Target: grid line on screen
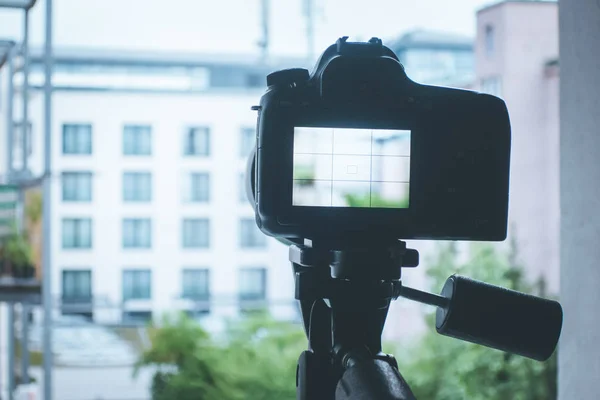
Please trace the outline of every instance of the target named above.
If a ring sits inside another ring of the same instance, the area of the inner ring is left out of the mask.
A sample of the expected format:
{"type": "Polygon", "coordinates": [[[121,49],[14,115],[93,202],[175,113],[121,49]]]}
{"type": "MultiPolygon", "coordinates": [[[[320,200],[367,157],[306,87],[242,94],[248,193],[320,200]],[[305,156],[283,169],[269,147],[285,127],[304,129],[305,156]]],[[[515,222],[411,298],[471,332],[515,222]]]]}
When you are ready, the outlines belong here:
{"type": "MultiPolygon", "coordinates": [[[[316,153],[318,152],[313,153],[295,152],[294,155],[332,155],[334,154],[338,156],[365,156],[361,154],[343,153],[316,153]]],[[[410,156],[402,155],[375,155],[371,154],[371,158],[373,156],[379,157],[400,158],[410,158],[410,156]]],[[[372,144],[371,142],[371,146],[372,148],[372,144]]]]}
{"type": "Polygon", "coordinates": [[[332,129],[332,138],[331,161],[332,159],[331,166],[331,179],[330,202],[330,206],[333,206],[333,180],[334,166],[334,162],[335,148],[334,150],[335,142],[335,129],[332,129]]]}
{"type": "Polygon", "coordinates": [[[373,176],[373,172],[372,174],[373,168],[373,132],[371,129],[370,142],[370,166],[369,193],[369,207],[372,207],[372,186],[373,180],[372,182],[373,176]]]}
{"type": "Polygon", "coordinates": [[[352,180],[352,181],[336,179],[293,179],[296,181],[317,182],[364,182],[385,183],[410,183],[409,181],[405,181],[399,180],[400,181],[392,180],[352,180]]]}
{"type": "Polygon", "coordinates": [[[300,206],[359,207],[393,207],[390,202],[400,201],[401,197],[393,196],[408,196],[410,180],[410,147],[389,147],[389,138],[398,132],[402,135],[408,135],[408,142],[410,146],[410,130],[390,130],[381,134],[379,130],[348,128],[300,127],[300,132],[295,131],[294,148],[294,168],[292,204],[300,206]],[[302,161],[296,162],[296,157],[302,157],[302,161]]]}

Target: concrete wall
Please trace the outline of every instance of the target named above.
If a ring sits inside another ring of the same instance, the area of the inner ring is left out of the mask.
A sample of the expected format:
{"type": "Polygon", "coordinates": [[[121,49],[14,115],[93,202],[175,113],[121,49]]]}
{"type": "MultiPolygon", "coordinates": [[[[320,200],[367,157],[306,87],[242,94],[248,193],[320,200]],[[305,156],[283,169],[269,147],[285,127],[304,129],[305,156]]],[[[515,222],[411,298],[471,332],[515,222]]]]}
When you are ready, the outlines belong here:
{"type": "Polygon", "coordinates": [[[600,303],[600,212],[600,95],[600,3],[596,0],[561,0],[560,10],[561,80],[561,136],[560,141],[561,217],[561,299],[564,309],[564,325],[559,351],[559,399],[596,399],[600,390],[600,315],[597,308],[600,303]]]}
{"type": "Polygon", "coordinates": [[[548,61],[558,57],[558,5],[554,3],[532,2],[507,2],[491,6],[480,11],[477,16],[476,73],[480,86],[485,79],[495,78],[499,80],[500,86],[497,95],[505,100],[510,114],[512,130],[512,143],[509,216],[510,234],[516,235],[521,258],[531,280],[543,275],[548,279],[549,287],[554,293],[558,291],[559,252],[558,163],[558,129],[557,108],[558,102],[557,77],[548,77],[545,65],[548,61]],[[490,55],[486,49],[485,30],[490,26],[494,33],[494,50],[490,55]]]}

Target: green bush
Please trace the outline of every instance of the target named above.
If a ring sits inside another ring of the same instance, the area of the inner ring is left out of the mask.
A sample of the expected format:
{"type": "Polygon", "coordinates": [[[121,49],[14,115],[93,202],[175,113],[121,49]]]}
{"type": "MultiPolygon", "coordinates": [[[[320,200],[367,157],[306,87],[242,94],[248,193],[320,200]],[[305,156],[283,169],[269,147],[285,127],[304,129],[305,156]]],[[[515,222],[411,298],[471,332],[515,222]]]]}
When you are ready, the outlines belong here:
{"type": "Polygon", "coordinates": [[[152,385],[153,400],[187,399],[218,400],[241,400],[245,399],[268,400],[295,399],[295,375],[297,358],[306,345],[306,339],[301,327],[289,323],[276,321],[264,314],[256,315],[229,325],[225,339],[219,341],[212,339],[199,325],[182,314],[176,317],[167,317],[157,326],[152,329],[152,347],[143,354],[138,364],[138,368],[148,365],[158,366],[159,370],[154,377],[152,385]]]}
{"type": "Polygon", "coordinates": [[[407,198],[399,200],[391,200],[383,198],[382,196],[376,193],[362,195],[350,194],[346,194],[345,197],[346,202],[349,207],[363,207],[370,208],[368,207],[387,208],[408,208],[409,204],[409,199],[407,198]]]}
{"type": "MultiPolygon", "coordinates": [[[[264,314],[254,315],[229,324],[224,335],[218,339],[210,337],[199,325],[182,314],[165,318],[161,323],[149,329],[152,346],[141,357],[137,367],[150,365],[159,367],[152,383],[152,400],[282,400],[295,398],[295,375],[297,358],[306,347],[306,339],[300,326],[275,320],[264,314]]],[[[555,356],[543,363],[438,335],[434,329],[434,314],[426,315],[430,330],[422,336],[415,345],[395,348],[394,344],[386,343],[386,350],[395,353],[403,375],[419,400],[506,400],[556,400],[556,381],[557,365],[555,356]]],[[[460,262],[454,243],[445,243],[440,245],[427,271],[434,292],[438,292],[449,275],[458,273],[497,285],[546,296],[544,284],[530,285],[524,279],[522,269],[516,261],[516,248],[506,255],[487,244],[472,244],[468,260],[460,262]]]]}
{"type": "MultiPolygon", "coordinates": [[[[403,357],[398,357],[402,374],[406,378],[418,399],[445,400],[465,399],[478,400],[498,400],[502,399],[523,400],[556,400],[557,392],[556,380],[557,368],[556,354],[543,363],[439,335],[435,331],[435,314],[426,315],[427,325],[431,330],[426,333],[411,350],[402,349],[403,357]]],[[[427,272],[432,285],[431,291],[438,292],[449,275],[456,273],[469,276],[479,280],[525,292],[546,296],[544,282],[540,281],[537,285],[528,285],[523,276],[523,270],[516,262],[516,249],[514,245],[508,255],[496,250],[492,245],[479,243],[471,245],[469,257],[465,262],[459,262],[455,245],[451,242],[440,245],[431,265],[427,272]]]]}

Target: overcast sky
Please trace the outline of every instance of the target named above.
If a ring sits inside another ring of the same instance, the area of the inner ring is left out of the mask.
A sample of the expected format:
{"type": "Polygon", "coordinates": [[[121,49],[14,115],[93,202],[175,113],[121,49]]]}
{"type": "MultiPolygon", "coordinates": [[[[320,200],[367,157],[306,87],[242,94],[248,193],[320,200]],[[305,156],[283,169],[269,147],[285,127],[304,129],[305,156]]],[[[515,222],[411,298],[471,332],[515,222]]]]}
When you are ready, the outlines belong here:
{"type": "MultiPolygon", "coordinates": [[[[258,51],[256,44],[260,37],[260,0],[54,0],[54,38],[56,46],[83,47],[97,47],[105,49],[127,49],[232,53],[252,53],[258,51]]],[[[314,0],[316,11],[315,23],[316,33],[315,47],[318,53],[340,36],[348,35],[356,39],[367,39],[372,36],[390,38],[412,29],[420,28],[464,34],[474,36],[475,11],[494,0],[314,0]]],[[[271,53],[303,55],[307,50],[302,0],[271,0],[271,53]]],[[[0,39],[21,37],[21,13],[0,8],[0,39]]],[[[30,33],[33,46],[42,44],[44,0],[39,0],[32,11],[30,33]]]]}

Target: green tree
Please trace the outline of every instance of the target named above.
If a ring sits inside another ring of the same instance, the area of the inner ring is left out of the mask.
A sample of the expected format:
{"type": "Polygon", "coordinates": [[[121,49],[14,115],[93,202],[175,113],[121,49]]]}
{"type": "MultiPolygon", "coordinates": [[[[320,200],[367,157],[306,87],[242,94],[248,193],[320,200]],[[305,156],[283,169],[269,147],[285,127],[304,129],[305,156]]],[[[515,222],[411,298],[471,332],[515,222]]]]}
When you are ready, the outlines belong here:
{"type": "MultiPolygon", "coordinates": [[[[503,399],[526,400],[550,400],[556,398],[556,375],[557,369],[556,356],[543,363],[439,335],[435,331],[435,313],[426,316],[427,322],[432,329],[422,337],[415,348],[407,352],[399,360],[402,373],[419,399],[452,400],[456,399],[489,400],[503,399]]],[[[440,244],[427,272],[433,291],[438,292],[449,275],[456,273],[494,284],[525,292],[542,295],[545,287],[542,280],[536,285],[528,285],[523,276],[523,269],[518,263],[516,243],[512,242],[509,251],[505,253],[498,251],[493,245],[482,243],[470,244],[469,255],[466,260],[461,262],[455,243],[444,243],[440,244]]]]}
{"type": "Polygon", "coordinates": [[[297,358],[302,350],[306,348],[306,339],[300,326],[276,320],[263,313],[259,313],[229,324],[225,334],[217,340],[212,338],[195,322],[183,314],[176,317],[167,317],[157,326],[151,328],[151,348],[143,354],[138,364],[138,368],[149,365],[160,367],[154,377],[152,391],[154,400],[188,399],[213,400],[278,400],[295,398],[295,375],[297,358]]]}
{"type": "Polygon", "coordinates": [[[376,193],[371,194],[362,195],[352,194],[347,194],[344,196],[347,204],[350,207],[360,207],[367,208],[371,207],[384,208],[408,208],[409,204],[409,199],[408,197],[401,199],[387,199],[376,193]]]}
{"type": "Polygon", "coordinates": [[[233,398],[228,395],[231,382],[227,372],[223,370],[218,351],[212,342],[209,336],[199,325],[182,313],[175,316],[165,316],[159,325],[148,328],[152,345],[150,349],[144,352],[136,366],[136,374],[140,367],[151,365],[159,368],[153,379],[152,392],[153,400],[167,400],[176,399],[187,400],[200,399],[204,400],[233,398]]]}

